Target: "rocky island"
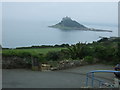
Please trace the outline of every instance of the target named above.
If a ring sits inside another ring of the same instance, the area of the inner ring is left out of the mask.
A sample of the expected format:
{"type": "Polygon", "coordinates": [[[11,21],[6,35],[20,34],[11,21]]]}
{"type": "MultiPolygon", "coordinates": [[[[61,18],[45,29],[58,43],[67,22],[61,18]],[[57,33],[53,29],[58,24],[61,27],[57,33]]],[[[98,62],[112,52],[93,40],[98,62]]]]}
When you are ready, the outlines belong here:
{"type": "Polygon", "coordinates": [[[109,30],[105,30],[99,29],[89,28],[81,24],[76,21],[71,19],[71,18],[67,16],[63,18],[62,18],[61,22],[58,23],[54,25],[48,27],[56,28],[64,30],[80,30],[93,31],[100,31],[109,32],[113,32],[109,30]]]}

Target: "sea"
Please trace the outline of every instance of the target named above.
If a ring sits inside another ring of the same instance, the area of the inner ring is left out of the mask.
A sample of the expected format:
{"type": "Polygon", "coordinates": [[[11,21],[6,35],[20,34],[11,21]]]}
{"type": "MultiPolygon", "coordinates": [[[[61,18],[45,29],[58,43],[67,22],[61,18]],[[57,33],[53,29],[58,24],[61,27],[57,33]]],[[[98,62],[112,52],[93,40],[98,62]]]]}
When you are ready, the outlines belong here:
{"type": "Polygon", "coordinates": [[[101,37],[117,37],[118,35],[118,26],[113,24],[102,24],[97,22],[97,23],[84,22],[80,23],[86,26],[86,27],[106,30],[110,30],[113,32],[102,32],[92,31],[74,30],[62,30],[54,28],[51,28],[47,26],[53,25],[59,22],[55,21],[57,20],[49,21],[50,20],[42,21],[25,21],[17,20],[11,21],[13,20],[6,20],[8,21],[3,21],[3,25],[2,40],[2,46],[5,48],[9,48],[24,47],[45,45],[50,45],[71,44],[75,44],[79,42],[84,43],[92,43],[93,41],[97,41],[101,39],[101,37]]]}

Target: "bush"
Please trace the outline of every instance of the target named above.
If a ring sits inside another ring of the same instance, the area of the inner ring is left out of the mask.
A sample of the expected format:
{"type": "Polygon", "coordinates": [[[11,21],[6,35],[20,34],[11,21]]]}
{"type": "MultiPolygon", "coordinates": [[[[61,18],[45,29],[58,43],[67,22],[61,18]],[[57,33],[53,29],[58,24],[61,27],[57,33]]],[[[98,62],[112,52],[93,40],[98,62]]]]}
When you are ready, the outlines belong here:
{"type": "Polygon", "coordinates": [[[46,55],[46,59],[50,61],[51,60],[55,61],[59,60],[61,56],[59,51],[51,51],[53,52],[48,52],[46,55]]]}
{"type": "Polygon", "coordinates": [[[12,51],[8,51],[6,52],[2,52],[2,56],[11,57],[12,56],[16,56],[17,55],[16,52],[12,51]]]}
{"type": "Polygon", "coordinates": [[[95,49],[95,57],[101,59],[101,60],[105,60],[106,58],[107,52],[107,48],[103,46],[96,46],[95,49]]]}
{"type": "Polygon", "coordinates": [[[117,53],[115,48],[114,47],[110,47],[100,46],[101,45],[95,47],[95,51],[94,56],[99,59],[102,61],[100,62],[114,62],[117,58],[116,57],[116,53],[117,53]]]}
{"type": "Polygon", "coordinates": [[[70,57],[70,56],[67,49],[61,49],[60,53],[61,57],[60,59],[62,60],[65,59],[69,59],[70,57]]]}
{"type": "Polygon", "coordinates": [[[31,53],[29,52],[20,52],[9,50],[10,51],[2,52],[2,56],[11,57],[15,56],[22,57],[30,57],[31,55],[31,53]]]}
{"type": "Polygon", "coordinates": [[[39,62],[42,63],[46,63],[48,61],[45,59],[45,55],[40,53],[38,55],[39,62]]]}
{"type": "Polygon", "coordinates": [[[92,64],[94,62],[94,58],[91,56],[86,56],[84,59],[87,63],[92,64]]]}
{"type": "Polygon", "coordinates": [[[86,44],[80,43],[78,43],[75,45],[70,46],[72,47],[68,47],[68,53],[72,59],[83,59],[84,57],[90,55],[88,56],[92,56],[94,52],[94,49],[89,46],[86,44]]]}
{"type": "Polygon", "coordinates": [[[18,52],[16,56],[23,57],[31,57],[31,53],[29,52],[18,52]]]}

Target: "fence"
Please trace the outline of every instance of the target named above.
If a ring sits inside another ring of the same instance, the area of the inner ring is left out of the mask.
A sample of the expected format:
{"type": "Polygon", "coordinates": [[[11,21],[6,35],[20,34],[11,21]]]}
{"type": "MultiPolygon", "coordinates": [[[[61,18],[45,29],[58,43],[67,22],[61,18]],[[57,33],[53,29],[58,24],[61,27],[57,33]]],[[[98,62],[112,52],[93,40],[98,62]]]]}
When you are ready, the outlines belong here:
{"type": "MultiPolygon", "coordinates": [[[[99,87],[103,87],[101,86],[104,85],[106,82],[97,78],[96,79],[94,73],[99,73],[97,72],[102,73],[120,73],[120,71],[106,70],[93,70],[95,71],[91,71],[86,74],[86,87],[89,87],[89,79],[91,79],[91,84],[90,85],[93,89],[94,87],[94,81],[97,81],[99,83],[99,87]]],[[[113,87],[114,89],[114,85],[112,85],[108,84],[109,87],[113,87]]]]}

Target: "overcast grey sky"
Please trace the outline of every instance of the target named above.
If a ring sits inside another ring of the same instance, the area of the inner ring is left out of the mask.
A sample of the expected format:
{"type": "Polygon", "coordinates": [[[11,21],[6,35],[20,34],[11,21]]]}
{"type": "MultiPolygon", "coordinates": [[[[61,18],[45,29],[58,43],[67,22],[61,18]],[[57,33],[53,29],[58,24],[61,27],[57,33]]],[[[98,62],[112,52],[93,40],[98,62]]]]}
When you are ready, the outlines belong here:
{"type": "MultiPolygon", "coordinates": [[[[116,2],[73,2],[43,2],[6,2],[2,3],[2,14],[3,38],[4,36],[3,41],[5,46],[12,46],[23,45],[23,43],[24,43],[25,47],[29,43],[26,43],[27,38],[32,42],[31,40],[31,35],[33,36],[36,36],[35,32],[34,28],[35,29],[40,31],[38,33],[42,33],[39,29],[39,27],[38,26],[43,27],[39,25],[43,25],[44,23],[46,26],[58,23],[63,17],[68,16],[75,20],[84,25],[94,25],[96,24],[100,26],[100,25],[109,26],[113,27],[113,25],[117,25],[118,21],[118,3],[116,2]],[[28,35],[26,34],[29,32],[31,32],[33,32],[32,33],[28,35]],[[23,42],[19,42],[22,41],[23,41],[23,42]],[[20,33],[21,31],[21,35],[20,33]],[[30,35],[30,37],[27,36],[29,36],[30,35]],[[30,27],[32,28],[29,28],[30,27]],[[24,39],[21,39],[22,38],[24,39]]],[[[37,42],[38,38],[37,37],[33,38],[33,43],[29,44],[30,46],[31,45],[39,42],[39,41],[37,42]],[[37,41],[35,42],[34,42],[35,40],[37,41]]],[[[39,36],[41,34],[37,35],[39,36]]],[[[44,43],[46,44],[45,41],[44,43]]],[[[43,38],[42,36],[41,38],[43,38]]],[[[60,38],[59,40],[61,40],[60,38]]],[[[42,43],[41,41],[40,43],[42,43]]],[[[54,43],[56,43],[55,41],[54,43]]]]}
{"type": "Polygon", "coordinates": [[[77,2],[73,3],[69,2],[58,2],[54,3],[50,2],[42,3],[44,2],[34,2],[36,3],[30,2],[25,2],[27,3],[19,2],[10,2],[12,3],[5,2],[7,3],[3,3],[3,20],[8,20],[6,19],[15,20],[42,20],[42,21],[47,19],[48,21],[55,20],[61,20],[61,18],[65,16],[69,16],[74,19],[79,21],[86,22],[90,22],[106,23],[117,24],[117,23],[118,17],[117,19],[118,13],[118,3],[116,2],[77,2]]]}
{"type": "Polygon", "coordinates": [[[2,3],[0,1],[0,46],[2,43],[2,3]]]}

